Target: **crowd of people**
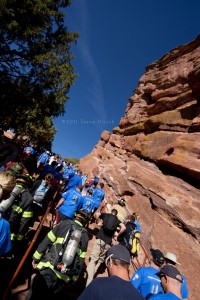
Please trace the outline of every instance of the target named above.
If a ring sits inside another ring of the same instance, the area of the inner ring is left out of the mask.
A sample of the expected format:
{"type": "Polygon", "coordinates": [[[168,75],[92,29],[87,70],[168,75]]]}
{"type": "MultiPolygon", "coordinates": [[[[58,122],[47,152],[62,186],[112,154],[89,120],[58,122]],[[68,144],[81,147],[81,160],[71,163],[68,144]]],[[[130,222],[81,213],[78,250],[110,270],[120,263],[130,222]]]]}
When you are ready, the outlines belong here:
{"type": "Polygon", "coordinates": [[[37,247],[33,255],[32,266],[35,271],[36,275],[32,281],[31,287],[27,295],[26,300],[40,299],[41,289],[48,299],[55,299],[63,289],[73,284],[86,272],[85,290],[79,295],[78,300],[91,299],[132,299],[136,300],[145,299],[175,299],[188,299],[188,290],[185,277],[177,269],[178,262],[176,256],[169,251],[165,256],[160,249],[150,249],[150,257],[148,266],[144,266],[137,269],[134,274],[130,274],[130,264],[133,257],[140,255],[139,244],[141,229],[138,214],[128,212],[125,198],[119,198],[118,202],[111,205],[107,203],[104,183],[96,176],[90,179],[71,163],[63,160],[59,154],[51,153],[46,150],[39,152],[29,145],[24,145],[14,159],[9,162],[6,155],[0,156],[0,257],[14,257],[15,249],[26,236],[30,226],[44,214],[47,208],[51,204],[51,212],[56,216],[53,226],[42,241],[37,247]],[[89,240],[88,227],[94,222],[99,228],[91,252],[89,262],[85,268],[85,261],[89,240]],[[96,279],[100,265],[106,265],[108,276],[96,279]]]}

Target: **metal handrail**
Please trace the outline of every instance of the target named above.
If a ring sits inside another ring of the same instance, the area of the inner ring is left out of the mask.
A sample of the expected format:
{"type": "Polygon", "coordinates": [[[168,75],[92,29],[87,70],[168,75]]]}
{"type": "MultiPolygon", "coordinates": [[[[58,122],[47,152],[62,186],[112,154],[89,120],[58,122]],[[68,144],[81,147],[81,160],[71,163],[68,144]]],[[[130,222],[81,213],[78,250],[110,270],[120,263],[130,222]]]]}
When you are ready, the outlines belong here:
{"type": "Polygon", "coordinates": [[[7,287],[4,293],[2,300],[6,300],[8,296],[8,293],[11,289],[21,269],[29,255],[38,237],[44,223],[51,208],[52,208],[59,190],[57,190],[54,194],[52,201],[50,201],[45,213],[41,221],[31,242],[19,264],[16,270],[7,287]]]}

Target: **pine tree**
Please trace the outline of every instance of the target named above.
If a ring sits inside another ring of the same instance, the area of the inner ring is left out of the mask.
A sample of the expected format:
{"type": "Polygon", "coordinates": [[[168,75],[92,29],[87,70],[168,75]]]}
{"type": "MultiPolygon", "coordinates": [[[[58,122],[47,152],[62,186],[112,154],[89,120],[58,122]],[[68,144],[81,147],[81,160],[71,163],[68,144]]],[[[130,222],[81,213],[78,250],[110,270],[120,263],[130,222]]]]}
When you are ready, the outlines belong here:
{"type": "Polygon", "coordinates": [[[64,114],[65,110],[65,103],[68,99],[67,94],[76,77],[74,73],[74,69],[71,63],[73,56],[70,50],[72,43],[76,42],[78,37],[78,33],[68,32],[64,25],[64,16],[63,9],[70,5],[70,1],[48,0],[2,0],[0,6],[0,100],[1,104],[0,117],[9,120],[10,124],[21,134],[27,134],[34,140],[42,145],[51,143],[56,129],[53,127],[52,118],[64,114]]]}

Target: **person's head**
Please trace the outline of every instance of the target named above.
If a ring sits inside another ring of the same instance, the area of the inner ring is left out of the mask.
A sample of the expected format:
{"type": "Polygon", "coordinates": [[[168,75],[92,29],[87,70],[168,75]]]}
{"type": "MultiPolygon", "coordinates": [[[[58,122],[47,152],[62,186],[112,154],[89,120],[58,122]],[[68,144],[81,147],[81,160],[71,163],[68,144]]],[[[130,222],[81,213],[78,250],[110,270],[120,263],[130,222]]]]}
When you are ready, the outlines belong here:
{"type": "Polygon", "coordinates": [[[88,188],[87,193],[89,196],[92,196],[93,192],[93,189],[92,188],[88,188]]]}
{"type": "Polygon", "coordinates": [[[54,178],[53,174],[49,173],[46,174],[44,179],[47,185],[50,186],[51,186],[52,179],[54,178]]]}
{"type": "Polygon", "coordinates": [[[165,292],[174,292],[177,296],[180,292],[181,285],[183,281],[182,277],[180,273],[174,266],[170,265],[164,265],[157,274],[160,277],[162,286],[165,292]]]}
{"type": "Polygon", "coordinates": [[[76,223],[80,224],[84,227],[86,227],[88,225],[89,217],[89,216],[86,211],[82,210],[78,210],[75,215],[74,218],[76,223]]]}
{"type": "Polygon", "coordinates": [[[126,205],[126,202],[124,198],[122,198],[118,200],[118,204],[123,207],[124,206],[126,205]]]}
{"type": "Polygon", "coordinates": [[[111,215],[112,214],[116,216],[118,213],[119,212],[115,209],[112,209],[111,211],[111,215]]]}
{"type": "Polygon", "coordinates": [[[24,146],[24,147],[29,145],[30,141],[30,138],[27,136],[22,136],[21,141],[22,146],[24,146]]]}
{"type": "Polygon", "coordinates": [[[15,178],[12,174],[5,172],[0,172],[0,201],[8,198],[11,192],[14,188],[16,183],[15,178]]]}
{"type": "Polygon", "coordinates": [[[98,182],[92,182],[92,186],[93,188],[97,188],[98,186],[98,182]]]}
{"type": "Polygon", "coordinates": [[[24,188],[31,188],[33,184],[32,176],[31,176],[28,174],[23,174],[19,175],[16,179],[16,184],[20,185],[24,188]]]}
{"type": "Polygon", "coordinates": [[[28,148],[25,150],[23,151],[28,155],[32,154],[31,153],[31,150],[32,149],[28,148]]]}
{"type": "Polygon", "coordinates": [[[153,263],[158,267],[160,268],[164,263],[164,256],[162,252],[158,249],[155,249],[151,248],[150,250],[152,258],[153,263]]]}
{"type": "Polygon", "coordinates": [[[22,161],[23,166],[25,167],[30,175],[33,175],[34,173],[37,169],[37,161],[36,157],[32,156],[26,156],[22,161]]]}
{"type": "Polygon", "coordinates": [[[121,273],[126,272],[128,275],[130,263],[130,258],[131,260],[130,254],[127,248],[120,244],[117,245],[115,245],[109,248],[106,254],[105,263],[108,270],[108,272],[109,276],[116,275],[120,277],[122,277],[119,275],[124,275],[121,273]]]}
{"type": "Polygon", "coordinates": [[[125,224],[127,222],[134,223],[135,221],[135,217],[132,215],[128,215],[125,220],[125,224]]]}
{"type": "MultiPolygon", "coordinates": [[[[6,166],[6,171],[12,175],[16,178],[18,178],[16,177],[23,173],[24,169],[24,165],[22,163],[12,162],[11,161],[7,163],[6,166]]],[[[27,169],[26,171],[28,172],[27,169]]]]}
{"type": "Polygon", "coordinates": [[[63,166],[61,165],[59,165],[55,168],[56,172],[60,172],[63,168],[63,166]]]}
{"type": "Polygon", "coordinates": [[[55,169],[58,165],[57,161],[52,161],[51,163],[51,167],[52,165],[55,169]]]}
{"type": "Polygon", "coordinates": [[[82,192],[83,188],[83,186],[77,186],[76,189],[81,192],[82,192]]]}
{"type": "Polygon", "coordinates": [[[139,221],[140,217],[135,211],[134,213],[131,214],[135,217],[135,220],[139,221]]]}
{"type": "Polygon", "coordinates": [[[102,190],[104,187],[104,183],[100,182],[99,185],[102,190]]]}
{"type": "Polygon", "coordinates": [[[180,263],[177,262],[177,260],[176,255],[170,252],[169,252],[165,255],[164,259],[165,257],[165,262],[166,264],[170,264],[174,266],[177,264],[181,265],[180,264],[180,263]]]}

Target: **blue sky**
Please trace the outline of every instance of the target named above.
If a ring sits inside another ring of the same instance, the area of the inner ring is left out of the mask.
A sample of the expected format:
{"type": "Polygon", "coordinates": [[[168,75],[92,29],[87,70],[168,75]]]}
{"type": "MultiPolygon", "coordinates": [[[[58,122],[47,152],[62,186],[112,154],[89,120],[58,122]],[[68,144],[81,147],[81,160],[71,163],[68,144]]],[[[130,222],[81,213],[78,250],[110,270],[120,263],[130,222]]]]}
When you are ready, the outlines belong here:
{"type": "Polygon", "coordinates": [[[72,47],[74,58],[72,63],[78,76],[68,95],[70,99],[65,105],[65,115],[55,119],[54,124],[57,130],[53,144],[52,150],[64,157],[71,157],[80,158],[90,153],[99,140],[103,130],[110,131],[119,124],[120,118],[124,115],[128,100],[137,86],[140,78],[145,73],[145,67],[161,57],[177,46],[190,42],[200,34],[200,0],[170,0],[166,1],[154,0],[137,1],[133,0],[72,0],[71,6],[66,8],[65,23],[69,31],[81,32],[77,44],[72,47]]]}

